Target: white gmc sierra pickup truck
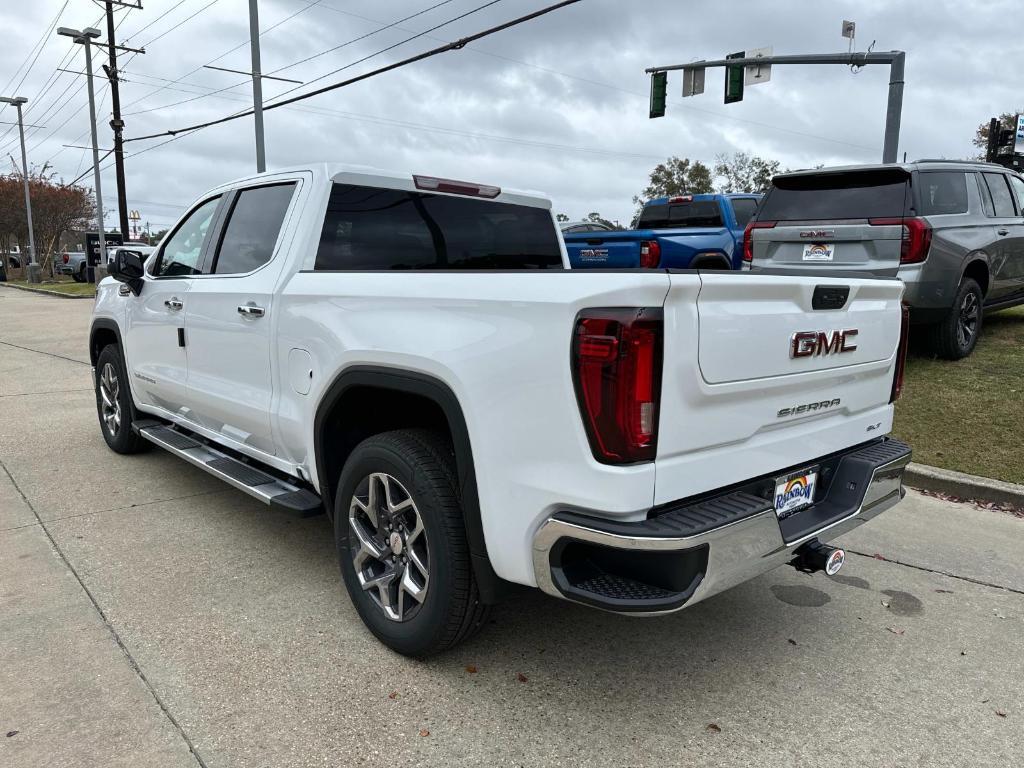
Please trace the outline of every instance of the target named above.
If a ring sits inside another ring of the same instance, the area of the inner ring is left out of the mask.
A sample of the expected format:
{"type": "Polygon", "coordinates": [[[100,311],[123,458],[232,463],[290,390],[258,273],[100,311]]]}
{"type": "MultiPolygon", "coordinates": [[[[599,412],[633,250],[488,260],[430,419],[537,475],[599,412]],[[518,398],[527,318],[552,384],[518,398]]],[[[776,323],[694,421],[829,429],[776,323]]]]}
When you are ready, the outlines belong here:
{"type": "Polygon", "coordinates": [[[401,653],[423,656],[452,646],[479,628],[489,607],[515,583],[609,611],[651,615],[679,610],[786,562],[808,571],[837,571],[844,554],[824,543],[899,502],[910,447],[887,437],[902,379],[907,330],[899,280],[844,274],[639,270],[571,272],[547,198],[451,180],[323,164],[263,174],[217,187],[191,208],[147,260],[122,248],[98,290],[90,340],[100,426],[110,448],[128,454],[155,444],[277,509],[331,515],[343,581],[363,621],[380,640],[401,653]]]}

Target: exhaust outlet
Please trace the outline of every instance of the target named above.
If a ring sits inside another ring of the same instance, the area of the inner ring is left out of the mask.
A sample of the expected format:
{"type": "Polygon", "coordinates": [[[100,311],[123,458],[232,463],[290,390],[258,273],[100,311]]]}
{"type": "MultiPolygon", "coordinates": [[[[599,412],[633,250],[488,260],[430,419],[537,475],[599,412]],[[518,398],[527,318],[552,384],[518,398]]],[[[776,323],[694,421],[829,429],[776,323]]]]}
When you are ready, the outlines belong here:
{"type": "Polygon", "coordinates": [[[828,576],[836,575],[845,563],[846,555],[843,549],[829,546],[814,539],[797,549],[796,556],[789,564],[803,573],[813,573],[823,570],[828,576]]]}

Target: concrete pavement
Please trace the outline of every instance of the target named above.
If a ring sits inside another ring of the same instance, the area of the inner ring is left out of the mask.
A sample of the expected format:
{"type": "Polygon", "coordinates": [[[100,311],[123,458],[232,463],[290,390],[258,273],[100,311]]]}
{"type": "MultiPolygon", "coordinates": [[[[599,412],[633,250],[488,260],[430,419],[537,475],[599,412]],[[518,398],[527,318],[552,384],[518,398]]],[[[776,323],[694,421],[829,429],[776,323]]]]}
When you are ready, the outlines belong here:
{"type": "Polygon", "coordinates": [[[1020,563],[1024,520],[911,494],[903,504],[845,538],[844,545],[856,553],[835,580],[780,569],[671,617],[641,620],[614,616],[527,593],[495,609],[490,625],[473,641],[430,662],[413,662],[386,651],[363,629],[341,586],[326,518],[297,520],[274,512],[161,451],[125,458],[107,450],[99,433],[88,375],[86,337],[90,304],[0,290],[0,766],[151,766],[545,765],[586,766],[1003,766],[1015,763],[1024,745],[1024,567],[1020,563]]]}

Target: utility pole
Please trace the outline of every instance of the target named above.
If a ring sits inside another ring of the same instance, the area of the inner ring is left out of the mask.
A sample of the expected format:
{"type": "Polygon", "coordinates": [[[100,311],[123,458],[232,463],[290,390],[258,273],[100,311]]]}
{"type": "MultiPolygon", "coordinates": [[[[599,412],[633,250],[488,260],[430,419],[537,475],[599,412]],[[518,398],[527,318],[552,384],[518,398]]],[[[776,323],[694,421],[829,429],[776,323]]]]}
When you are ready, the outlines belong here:
{"type": "Polygon", "coordinates": [[[100,164],[96,124],[95,101],[92,70],[91,41],[100,37],[100,30],[93,28],[86,28],[82,30],[60,27],[57,31],[59,35],[73,38],[74,43],[82,44],[85,50],[87,85],[89,104],[94,179],[96,203],[98,236],[99,260],[100,265],[106,266],[107,260],[105,240],[100,164]]]}
{"type": "Polygon", "coordinates": [[[684,90],[684,97],[703,91],[703,73],[706,68],[728,68],[745,67],[762,68],[777,65],[798,65],[827,64],[860,67],[873,64],[888,64],[890,68],[889,86],[882,158],[882,163],[897,163],[904,86],[905,52],[901,51],[880,52],[782,55],[755,56],[709,61],[697,61],[692,63],[649,68],[645,72],[654,75],[675,70],[684,70],[684,85],[689,79],[697,78],[701,84],[699,90],[684,90]]]}
{"type": "Polygon", "coordinates": [[[29,173],[23,125],[22,110],[22,105],[28,102],[26,97],[0,97],[0,102],[9,103],[16,107],[23,167],[23,177],[28,233],[28,244],[30,261],[27,268],[28,283],[41,283],[41,267],[38,262],[35,247],[30,194],[29,173]]]}
{"type": "Polygon", "coordinates": [[[126,197],[123,149],[123,131],[125,124],[121,117],[119,90],[119,75],[117,65],[117,50],[129,50],[136,53],[145,53],[144,49],[131,49],[116,45],[115,35],[114,12],[115,6],[142,10],[141,2],[134,4],[126,3],[119,0],[103,0],[106,7],[108,65],[103,68],[110,82],[112,113],[110,124],[114,135],[113,151],[115,163],[115,175],[120,229],[123,237],[128,238],[128,213],[126,197]]]}
{"type": "Polygon", "coordinates": [[[263,109],[259,37],[258,0],[249,0],[250,44],[253,91],[257,173],[266,171],[264,139],[263,109]]]}

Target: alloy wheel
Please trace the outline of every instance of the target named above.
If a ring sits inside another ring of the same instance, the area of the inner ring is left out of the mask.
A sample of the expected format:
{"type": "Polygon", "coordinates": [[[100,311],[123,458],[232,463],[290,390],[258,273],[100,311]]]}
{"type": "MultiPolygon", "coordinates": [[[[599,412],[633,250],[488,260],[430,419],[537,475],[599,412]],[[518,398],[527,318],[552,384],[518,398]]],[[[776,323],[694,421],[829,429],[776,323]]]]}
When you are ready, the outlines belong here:
{"type": "Polygon", "coordinates": [[[121,422],[121,408],[119,400],[119,380],[113,365],[108,362],[103,367],[99,381],[99,388],[102,405],[102,419],[111,435],[116,436],[120,430],[121,422]]]}
{"type": "Polygon", "coordinates": [[[426,597],[429,579],[429,553],[422,517],[412,497],[397,479],[387,473],[373,473],[364,478],[357,486],[350,503],[349,511],[350,547],[354,569],[361,587],[388,619],[398,622],[408,621],[417,614],[426,597]]]}
{"type": "Polygon", "coordinates": [[[957,326],[957,340],[962,350],[969,347],[977,331],[980,314],[980,305],[976,293],[968,292],[963,297],[959,311],[957,326]]]}

